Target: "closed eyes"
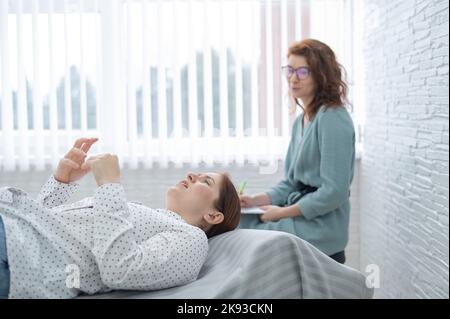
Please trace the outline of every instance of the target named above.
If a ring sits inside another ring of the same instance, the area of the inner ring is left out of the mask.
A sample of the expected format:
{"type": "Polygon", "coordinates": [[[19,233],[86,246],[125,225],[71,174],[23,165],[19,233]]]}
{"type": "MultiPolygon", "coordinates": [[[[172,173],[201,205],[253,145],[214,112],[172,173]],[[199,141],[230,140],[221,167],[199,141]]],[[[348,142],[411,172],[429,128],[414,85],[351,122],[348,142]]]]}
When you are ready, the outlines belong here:
{"type": "Polygon", "coordinates": [[[212,177],[208,175],[204,175],[205,179],[204,181],[205,181],[207,185],[211,185],[213,181],[214,184],[215,182],[215,181],[212,177]]]}
{"type": "MultiPolygon", "coordinates": [[[[208,175],[204,175],[200,174],[196,176],[198,176],[200,181],[207,184],[208,186],[212,186],[210,185],[215,184],[215,179],[208,175]]],[[[191,175],[188,175],[188,178],[192,183],[193,179],[191,175]]]]}

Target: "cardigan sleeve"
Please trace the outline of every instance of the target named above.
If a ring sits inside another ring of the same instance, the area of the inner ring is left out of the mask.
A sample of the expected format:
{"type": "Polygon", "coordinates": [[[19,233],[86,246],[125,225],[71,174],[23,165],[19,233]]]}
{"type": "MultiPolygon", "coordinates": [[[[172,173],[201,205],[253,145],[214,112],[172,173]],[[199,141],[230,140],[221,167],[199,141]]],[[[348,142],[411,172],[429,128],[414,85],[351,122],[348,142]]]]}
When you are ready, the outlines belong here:
{"type": "Polygon", "coordinates": [[[305,218],[309,220],[328,213],[336,209],[349,198],[349,190],[353,176],[353,169],[355,153],[355,136],[353,123],[347,111],[329,109],[322,114],[319,119],[318,140],[318,144],[320,155],[320,185],[316,191],[305,196],[298,201],[299,208],[305,218]]]}

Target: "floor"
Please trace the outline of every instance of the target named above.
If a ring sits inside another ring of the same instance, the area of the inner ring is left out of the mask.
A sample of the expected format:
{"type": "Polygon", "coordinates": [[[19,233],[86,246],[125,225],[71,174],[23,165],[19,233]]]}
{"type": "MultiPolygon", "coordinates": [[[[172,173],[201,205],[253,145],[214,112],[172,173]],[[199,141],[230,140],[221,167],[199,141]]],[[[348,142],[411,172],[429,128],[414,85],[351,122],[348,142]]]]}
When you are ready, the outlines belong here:
{"type": "MultiPolygon", "coordinates": [[[[246,165],[240,168],[236,165],[207,167],[201,166],[194,168],[186,166],[182,167],[171,167],[164,169],[160,169],[156,166],[149,170],[143,168],[136,170],[122,169],[121,174],[121,179],[127,193],[128,200],[133,201],[139,201],[151,207],[164,207],[166,191],[169,187],[183,178],[188,171],[198,172],[203,171],[227,171],[236,185],[243,179],[249,180],[246,189],[246,193],[252,194],[266,190],[282,178],[283,174],[283,169],[281,161],[276,167],[270,167],[251,165],[246,165]]],[[[25,173],[15,172],[1,172],[0,179],[0,187],[5,186],[14,186],[25,190],[32,195],[36,195],[42,185],[53,171],[49,169],[48,170],[39,172],[34,171],[25,173]]],[[[356,199],[358,198],[358,191],[355,184],[352,188],[352,211],[350,225],[350,239],[346,250],[347,260],[346,265],[359,270],[359,216],[358,211],[359,206],[356,199]]],[[[74,201],[87,196],[91,196],[96,185],[92,175],[88,175],[81,182],[80,192],[73,197],[74,201]]]]}

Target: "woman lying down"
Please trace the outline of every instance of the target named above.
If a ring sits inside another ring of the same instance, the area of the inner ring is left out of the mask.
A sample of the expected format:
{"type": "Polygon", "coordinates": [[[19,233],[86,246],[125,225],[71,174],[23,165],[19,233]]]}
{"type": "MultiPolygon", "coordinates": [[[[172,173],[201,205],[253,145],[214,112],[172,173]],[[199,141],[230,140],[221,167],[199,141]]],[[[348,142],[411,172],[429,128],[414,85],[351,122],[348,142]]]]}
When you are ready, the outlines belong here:
{"type": "Polygon", "coordinates": [[[236,228],[239,222],[240,206],[238,195],[234,186],[227,175],[218,173],[198,174],[189,173],[182,181],[167,190],[167,209],[153,209],[127,201],[123,187],[120,183],[120,171],[117,156],[107,154],[86,158],[90,147],[98,140],[83,138],[77,140],[72,148],[60,162],[54,174],[43,187],[36,200],[19,189],[8,187],[0,188],[0,296],[14,298],[71,298],[83,293],[91,294],[108,291],[113,289],[152,290],[184,285],[195,280],[207,256],[208,248],[208,238],[236,228]],[[73,204],[65,204],[78,186],[74,183],[89,172],[93,172],[98,186],[93,195],[73,204]]]}

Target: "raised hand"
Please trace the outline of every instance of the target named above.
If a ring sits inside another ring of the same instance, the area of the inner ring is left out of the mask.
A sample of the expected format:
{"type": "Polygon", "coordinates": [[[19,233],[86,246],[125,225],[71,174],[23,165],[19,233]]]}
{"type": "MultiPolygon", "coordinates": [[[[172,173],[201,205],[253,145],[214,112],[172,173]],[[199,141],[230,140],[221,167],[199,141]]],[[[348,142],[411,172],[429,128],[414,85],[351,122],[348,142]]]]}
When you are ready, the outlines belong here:
{"type": "Polygon", "coordinates": [[[120,183],[120,168],[118,158],[116,155],[108,154],[103,154],[89,157],[81,168],[90,168],[96,180],[98,186],[109,183],[120,183]]]}
{"type": "Polygon", "coordinates": [[[60,161],[56,170],[54,174],[54,178],[58,181],[64,183],[68,183],[76,181],[80,179],[84,176],[90,171],[90,166],[81,167],[85,163],[85,159],[90,148],[94,143],[98,141],[98,138],[81,138],[76,140],[73,147],[60,161]]]}

